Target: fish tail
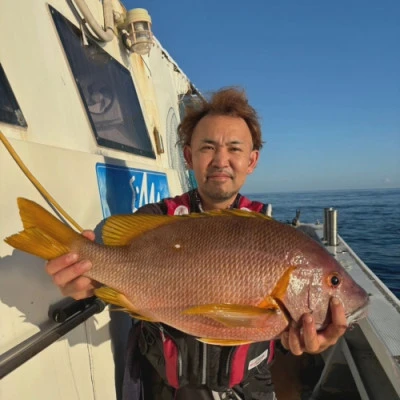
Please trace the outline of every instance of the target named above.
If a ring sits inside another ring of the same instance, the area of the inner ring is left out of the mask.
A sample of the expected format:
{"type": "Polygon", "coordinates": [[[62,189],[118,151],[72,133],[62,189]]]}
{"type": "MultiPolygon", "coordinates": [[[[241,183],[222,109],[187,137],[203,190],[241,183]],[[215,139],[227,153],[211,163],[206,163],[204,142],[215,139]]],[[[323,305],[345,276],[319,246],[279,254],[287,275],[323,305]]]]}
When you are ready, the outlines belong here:
{"type": "Polygon", "coordinates": [[[22,198],[17,199],[21,219],[24,229],[23,231],[6,238],[5,242],[15,248],[47,260],[52,259],[67,253],[71,250],[71,246],[75,241],[80,239],[81,235],[65,224],[35,202],[22,198]]]}

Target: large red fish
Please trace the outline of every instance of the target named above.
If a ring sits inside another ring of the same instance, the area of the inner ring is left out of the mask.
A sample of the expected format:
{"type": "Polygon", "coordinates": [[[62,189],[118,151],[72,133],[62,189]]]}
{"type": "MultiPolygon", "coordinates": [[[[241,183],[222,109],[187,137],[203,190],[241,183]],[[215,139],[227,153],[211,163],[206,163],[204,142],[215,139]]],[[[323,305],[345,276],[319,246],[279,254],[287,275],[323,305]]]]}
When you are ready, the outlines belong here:
{"type": "Polygon", "coordinates": [[[287,328],[291,320],[298,321],[304,313],[312,313],[318,328],[326,326],[330,298],[335,295],[343,303],[349,324],[364,315],[368,299],[367,293],[357,285],[341,266],[320,244],[294,228],[257,213],[242,211],[221,211],[183,216],[128,215],[110,217],[103,228],[103,245],[95,244],[69,228],[36,203],[20,198],[18,202],[24,231],[5,239],[11,246],[46,259],[51,259],[71,251],[77,252],[80,259],[89,259],[94,267],[85,275],[106,285],[95,292],[97,296],[121,307],[136,317],[165,323],[209,343],[228,345],[267,340],[277,337],[287,328]]]}

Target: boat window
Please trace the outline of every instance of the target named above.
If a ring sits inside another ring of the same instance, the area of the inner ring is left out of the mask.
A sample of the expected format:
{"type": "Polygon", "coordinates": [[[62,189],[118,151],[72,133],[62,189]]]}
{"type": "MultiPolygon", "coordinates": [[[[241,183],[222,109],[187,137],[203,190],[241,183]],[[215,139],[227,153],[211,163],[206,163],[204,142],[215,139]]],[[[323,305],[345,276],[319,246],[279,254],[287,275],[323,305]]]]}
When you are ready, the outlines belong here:
{"type": "Polygon", "coordinates": [[[0,121],[7,123],[24,127],[27,127],[27,124],[20,108],[7,78],[4,69],[0,63],[0,121]]]}
{"type": "Polygon", "coordinates": [[[71,23],[56,10],[49,6],[63,46],[76,82],[98,144],[104,146],[118,149],[148,157],[155,158],[154,152],[137,95],[130,72],[106,52],[93,40],[87,34],[83,39],[82,32],[71,23]]]}

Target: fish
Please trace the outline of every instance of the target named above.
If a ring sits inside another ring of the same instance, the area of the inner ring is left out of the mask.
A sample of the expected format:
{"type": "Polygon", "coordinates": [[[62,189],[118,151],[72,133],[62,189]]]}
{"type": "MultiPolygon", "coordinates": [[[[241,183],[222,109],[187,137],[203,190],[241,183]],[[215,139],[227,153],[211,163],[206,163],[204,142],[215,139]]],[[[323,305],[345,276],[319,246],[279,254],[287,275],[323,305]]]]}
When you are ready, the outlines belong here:
{"type": "Polygon", "coordinates": [[[348,323],[354,323],[366,315],[368,295],[321,244],[295,228],[258,213],[240,210],[222,210],[178,216],[139,214],[110,216],[106,221],[102,230],[103,244],[92,242],[65,224],[37,203],[23,198],[17,198],[23,231],[5,238],[5,242],[15,248],[47,260],[53,259],[69,252],[76,252],[81,260],[91,260],[92,268],[84,275],[103,284],[95,292],[96,296],[139,319],[165,324],[193,336],[207,344],[234,345],[275,339],[288,330],[291,323],[299,323],[304,313],[312,313],[317,328],[322,329],[329,324],[329,304],[332,297],[338,298],[344,307],[348,323]]]}

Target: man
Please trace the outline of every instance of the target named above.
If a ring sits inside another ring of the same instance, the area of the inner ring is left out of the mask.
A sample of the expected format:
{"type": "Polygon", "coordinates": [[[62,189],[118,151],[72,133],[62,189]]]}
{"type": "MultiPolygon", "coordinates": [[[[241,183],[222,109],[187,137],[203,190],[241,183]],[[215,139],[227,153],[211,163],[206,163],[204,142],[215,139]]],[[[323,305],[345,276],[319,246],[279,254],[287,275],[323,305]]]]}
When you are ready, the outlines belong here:
{"type": "MultiPolygon", "coordinates": [[[[198,184],[198,189],[177,197],[142,207],[138,212],[169,215],[232,208],[244,208],[261,212],[265,211],[262,204],[249,200],[238,194],[248,175],[256,169],[262,144],[261,130],[256,112],[249,104],[244,93],[235,89],[225,89],[215,93],[208,102],[204,101],[201,106],[189,110],[178,129],[188,167],[193,170],[198,184]]],[[[194,338],[181,332],[165,327],[173,342],[183,355],[184,373],[173,379],[167,369],[169,360],[162,350],[165,341],[164,328],[150,323],[143,323],[133,326],[128,366],[132,367],[132,362],[140,372],[133,380],[141,376],[145,388],[144,399],[173,398],[219,398],[221,392],[234,398],[255,399],[275,399],[269,368],[273,348],[270,342],[252,344],[247,349],[243,368],[246,373],[234,382],[230,369],[231,365],[226,359],[244,349],[238,346],[227,349],[219,346],[208,346],[200,343],[194,338]],[[258,367],[253,369],[255,359],[258,367]]],[[[331,299],[331,323],[323,332],[317,332],[311,314],[303,315],[301,332],[298,326],[292,326],[280,336],[282,345],[297,356],[304,352],[319,353],[335,343],[345,330],[346,320],[343,307],[337,299],[331,299]]],[[[78,260],[78,254],[68,254],[47,263],[47,270],[64,295],[79,299],[91,296],[97,283],[81,275],[91,268],[90,261],[78,260]]],[[[88,231],[84,235],[93,240],[94,234],[88,231]]],[[[132,378],[132,373],[125,376],[132,378]]],[[[129,390],[129,381],[126,386],[129,390]]]]}

